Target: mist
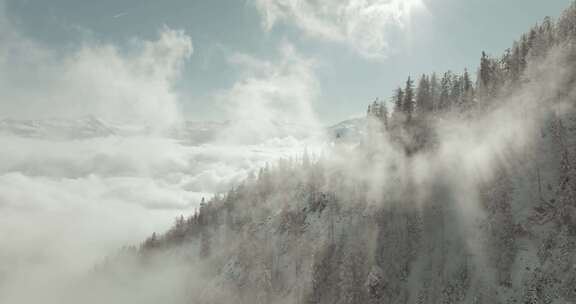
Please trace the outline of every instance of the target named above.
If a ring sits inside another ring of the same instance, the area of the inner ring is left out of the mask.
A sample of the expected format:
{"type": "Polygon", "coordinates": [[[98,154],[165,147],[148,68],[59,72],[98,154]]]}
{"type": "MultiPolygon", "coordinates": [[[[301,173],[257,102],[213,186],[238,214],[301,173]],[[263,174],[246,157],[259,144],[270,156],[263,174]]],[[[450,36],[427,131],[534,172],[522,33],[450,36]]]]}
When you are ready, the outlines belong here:
{"type": "MultiPolygon", "coordinates": [[[[438,85],[451,95],[424,98],[402,95],[414,93],[410,77],[391,102],[377,100],[369,106],[367,116],[328,128],[317,117],[315,106],[323,92],[316,72],[319,62],[302,54],[296,45],[284,40],[270,59],[236,51],[226,56],[227,63],[240,71],[237,81],[210,96],[210,100],[226,109],[222,121],[189,121],[183,108],[182,75],[195,50],[193,39],[183,30],[161,27],[154,38],[133,37],[123,45],[84,38],[79,45],[58,49],[26,36],[2,12],[0,20],[0,218],[0,302],[11,303],[365,303],[494,303],[500,301],[526,301],[531,298],[575,299],[570,282],[576,281],[573,265],[574,232],[573,137],[576,99],[574,45],[562,32],[562,18],[556,26],[557,36],[539,46],[535,37],[525,55],[515,55],[513,50],[498,58],[483,54],[475,85],[465,76],[446,72],[438,85]]],[[[356,32],[363,16],[353,12],[368,4],[328,5],[326,16],[304,11],[309,4],[288,3],[289,13],[280,13],[281,3],[256,1],[258,12],[266,17],[264,26],[269,32],[277,22],[293,22],[310,36],[347,43],[363,42],[354,50],[372,60],[388,49],[387,31],[374,31],[367,41],[356,32]]],[[[381,24],[403,27],[410,23],[413,11],[425,9],[420,0],[404,6],[393,1],[391,6],[380,4],[381,24]]],[[[416,92],[421,95],[429,79],[424,74],[416,92]]],[[[547,37],[544,26],[538,35],[547,37]]]]}
{"type": "MultiPolygon", "coordinates": [[[[245,65],[247,79],[221,91],[213,100],[228,107],[229,113],[219,122],[187,122],[181,109],[181,97],[177,88],[183,67],[193,54],[192,39],[184,31],[163,27],[151,41],[135,37],[122,46],[85,38],[77,47],[56,49],[26,36],[2,13],[0,36],[0,110],[2,117],[0,123],[0,214],[0,302],[34,303],[69,303],[62,296],[66,294],[76,301],[76,296],[91,294],[98,289],[98,283],[85,292],[71,293],[76,281],[88,278],[97,266],[124,247],[138,244],[153,232],[160,233],[169,229],[176,217],[195,213],[202,199],[224,192],[266,165],[316,147],[322,134],[309,105],[316,97],[313,68],[286,44],[279,52],[282,63],[268,63],[240,54],[233,55],[230,60],[245,65]],[[257,111],[259,119],[252,119],[247,115],[257,111]],[[288,100],[302,100],[300,105],[291,105],[288,100]]],[[[135,283],[138,288],[159,295],[170,293],[181,271],[161,269],[170,279],[164,291],[149,287],[155,279],[135,283]]],[[[121,289],[107,290],[99,290],[114,303],[143,302],[144,296],[135,298],[121,289]]]]}
{"type": "MultiPolygon", "coordinates": [[[[492,229],[509,229],[492,218],[499,216],[490,204],[505,193],[499,187],[513,187],[512,201],[538,205],[532,174],[540,165],[552,160],[537,153],[551,117],[573,114],[572,89],[566,90],[572,65],[570,46],[562,45],[551,49],[547,56],[533,62],[527,68],[521,85],[505,88],[505,92],[483,107],[478,107],[473,118],[457,111],[443,113],[429,122],[426,129],[434,140],[431,147],[417,152],[406,152],[415,142],[414,131],[394,128],[392,120],[388,131],[381,131],[378,121],[368,122],[363,139],[355,143],[334,141],[319,152],[301,155],[296,151],[285,155],[300,155],[274,162],[256,176],[249,177],[222,196],[215,197],[192,216],[178,222],[164,234],[148,238],[142,246],[112,259],[82,285],[81,292],[71,298],[97,294],[93,299],[122,303],[143,303],[164,300],[177,303],[193,300],[199,303],[249,301],[276,303],[320,302],[331,301],[340,291],[356,300],[354,283],[384,290],[380,297],[402,297],[403,276],[424,276],[429,266],[444,273],[436,284],[459,284],[453,296],[465,297],[483,290],[497,290],[500,283],[510,281],[513,296],[523,297],[521,286],[530,280],[514,272],[509,280],[506,269],[496,257],[506,254],[507,245],[493,242],[492,229]],[[117,290],[115,280],[131,281],[117,290]],[[340,287],[336,289],[329,284],[336,278],[340,287]],[[363,272],[368,274],[365,279],[354,279],[363,272]],[[380,257],[371,254],[371,250],[382,253],[380,257]],[[396,242],[397,248],[390,248],[390,242],[396,242]],[[526,177],[514,180],[515,174],[526,177]],[[496,228],[485,228],[489,222],[496,228]]],[[[536,268],[537,253],[528,248],[510,268],[536,268]]],[[[420,293],[405,294],[407,301],[413,301],[420,293]]],[[[433,289],[425,296],[433,298],[439,290],[433,289]]],[[[518,209],[515,216],[522,217],[525,210],[518,209]]],[[[527,208],[514,204],[511,208],[527,208]]]]}

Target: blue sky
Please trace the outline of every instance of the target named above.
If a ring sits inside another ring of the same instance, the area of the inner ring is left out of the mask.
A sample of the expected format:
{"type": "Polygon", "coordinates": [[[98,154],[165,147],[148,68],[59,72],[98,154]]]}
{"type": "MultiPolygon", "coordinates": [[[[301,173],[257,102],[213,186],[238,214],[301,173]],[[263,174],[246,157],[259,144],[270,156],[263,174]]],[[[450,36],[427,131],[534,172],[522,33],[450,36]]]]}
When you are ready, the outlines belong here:
{"type": "Polygon", "coordinates": [[[327,0],[325,7],[312,0],[308,7],[298,6],[299,1],[283,0],[110,0],[90,1],[68,0],[6,0],[5,14],[12,24],[25,36],[51,49],[70,49],[86,41],[117,45],[120,49],[129,48],[131,39],[154,39],[162,28],[182,30],[192,39],[194,53],[184,65],[181,78],[174,83],[185,118],[196,120],[218,120],[226,118],[226,103],[219,102],[219,96],[231,90],[246,77],[246,66],[233,59],[240,55],[273,65],[282,60],[283,46],[289,45],[298,56],[298,62],[314,62],[311,71],[316,82],[310,105],[323,123],[332,123],[362,113],[367,103],[377,97],[387,97],[409,75],[415,76],[434,71],[442,72],[446,70],[462,71],[466,67],[475,70],[482,50],[498,55],[532,25],[546,16],[557,17],[570,0],[387,0],[373,1],[355,0],[337,1],[327,0]],[[346,14],[341,14],[343,8],[347,9],[346,14]]]}

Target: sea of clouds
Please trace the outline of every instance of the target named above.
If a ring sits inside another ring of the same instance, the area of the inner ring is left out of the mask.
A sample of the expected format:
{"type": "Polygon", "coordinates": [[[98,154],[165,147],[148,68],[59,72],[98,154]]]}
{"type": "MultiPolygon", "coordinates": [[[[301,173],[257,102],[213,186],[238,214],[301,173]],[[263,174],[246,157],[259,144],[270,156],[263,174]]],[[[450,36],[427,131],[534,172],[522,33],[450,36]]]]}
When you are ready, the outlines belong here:
{"type": "Polygon", "coordinates": [[[230,63],[242,69],[242,77],[231,88],[224,88],[213,97],[214,102],[225,106],[228,111],[222,122],[188,122],[175,84],[180,80],[183,68],[194,52],[192,40],[185,32],[165,27],[159,30],[156,39],[146,40],[134,37],[124,46],[88,40],[67,48],[56,49],[23,35],[10,21],[2,8],[0,17],[0,163],[0,302],[22,299],[23,289],[40,291],[58,287],[89,271],[97,263],[123,246],[137,244],[154,232],[163,232],[172,225],[176,216],[193,214],[202,198],[226,191],[260,168],[281,158],[293,157],[317,146],[321,132],[311,106],[318,93],[313,62],[302,58],[288,43],[279,48],[277,61],[269,62],[243,54],[231,54],[230,63]]]}

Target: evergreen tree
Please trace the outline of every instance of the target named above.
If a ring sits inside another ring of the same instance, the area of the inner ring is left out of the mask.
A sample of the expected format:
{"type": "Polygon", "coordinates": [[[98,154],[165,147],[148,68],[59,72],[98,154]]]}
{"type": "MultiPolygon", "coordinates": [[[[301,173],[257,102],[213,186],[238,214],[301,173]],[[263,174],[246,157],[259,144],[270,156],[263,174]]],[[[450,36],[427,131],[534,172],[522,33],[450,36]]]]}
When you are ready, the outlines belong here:
{"type": "Polygon", "coordinates": [[[528,38],[526,34],[525,34],[521,36],[520,47],[520,61],[519,59],[520,66],[519,64],[520,71],[522,71],[526,68],[526,64],[529,51],[529,45],[528,38]]]}
{"type": "Polygon", "coordinates": [[[530,51],[530,56],[537,57],[543,57],[546,53],[549,48],[553,45],[554,37],[554,30],[552,22],[550,17],[546,17],[541,25],[535,28],[536,35],[532,44],[532,48],[530,51]]]}
{"type": "Polygon", "coordinates": [[[399,113],[403,112],[404,95],[404,91],[400,88],[398,88],[395,93],[394,98],[393,96],[395,106],[394,111],[395,113],[399,113]]]}
{"type": "Polygon", "coordinates": [[[431,112],[435,111],[438,106],[440,87],[436,73],[433,73],[430,78],[430,99],[431,97],[430,104],[430,110],[431,112]]]}
{"type": "Polygon", "coordinates": [[[562,41],[564,41],[574,37],[576,37],[576,2],[573,2],[568,9],[563,12],[557,23],[558,38],[562,41]]]}
{"type": "Polygon", "coordinates": [[[463,89],[462,82],[462,77],[461,77],[457,75],[452,75],[452,77],[449,102],[450,106],[451,106],[455,105],[460,106],[462,102],[463,89]]]}
{"type": "Polygon", "coordinates": [[[381,122],[384,129],[387,129],[388,127],[388,110],[386,104],[383,102],[381,102],[379,106],[379,114],[378,116],[381,122]]]}
{"type": "Polygon", "coordinates": [[[502,67],[503,73],[504,78],[509,79],[512,67],[512,50],[508,47],[504,52],[504,53],[500,61],[502,67]]]}
{"type": "Polygon", "coordinates": [[[473,91],[473,87],[471,79],[469,73],[467,69],[464,70],[463,81],[463,86],[464,92],[468,92],[473,91]]]}
{"type": "Polygon", "coordinates": [[[378,99],[376,99],[375,101],[374,99],[372,106],[373,112],[375,116],[379,116],[378,115],[380,111],[380,104],[378,103],[378,99]]]}
{"type": "Polygon", "coordinates": [[[528,47],[528,51],[530,51],[533,47],[537,37],[537,26],[531,29],[528,36],[528,42],[527,40],[528,47]]]}
{"type": "Polygon", "coordinates": [[[405,114],[408,120],[410,120],[414,111],[414,91],[413,82],[410,77],[409,77],[406,82],[404,92],[403,111],[405,114]]]}
{"type": "Polygon", "coordinates": [[[452,73],[449,71],[445,73],[444,74],[440,82],[440,89],[438,105],[438,110],[443,111],[447,110],[449,108],[450,104],[450,94],[452,83],[451,85],[452,79],[452,73]]]}
{"type": "Polygon", "coordinates": [[[520,45],[516,40],[513,45],[511,57],[510,62],[510,71],[511,81],[512,83],[516,83],[519,81],[521,72],[521,65],[522,67],[521,60],[522,62],[521,53],[521,49],[520,45]]]}
{"type": "Polygon", "coordinates": [[[482,53],[479,72],[478,84],[478,88],[481,93],[483,98],[490,95],[490,83],[492,76],[492,66],[490,58],[488,58],[487,54],[483,51],[482,53]]]}
{"type": "Polygon", "coordinates": [[[377,121],[382,125],[382,129],[386,129],[388,125],[388,111],[386,106],[384,102],[379,102],[379,99],[376,99],[373,103],[368,106],[367,116],[370,118],[374,118],[377,121]]]}
{"type": "Polygon", "coordinates": [[[159,246],[159,241],[156,232],[153,232],[151,236],[146,239],[141,246],[142,249],[145,250],[149,250],[160,247],[159,246]]]}
{"type": "Polygon", "coordinates": [[[422,75],[417,89],[416,100],[416,111],[422,114],[431,112],[432,99],[431,96],[431,89],[429,80],[426,75],[422,75]]]}
{"type": "Polygon", "coordinates": [[[469,70],[465,69],[464,72],[462,79],[463,94],[462,98],[463,104],[464,109],[470,109],[474,101],[474,89],[473,84],[468,71],[469,70]]]}

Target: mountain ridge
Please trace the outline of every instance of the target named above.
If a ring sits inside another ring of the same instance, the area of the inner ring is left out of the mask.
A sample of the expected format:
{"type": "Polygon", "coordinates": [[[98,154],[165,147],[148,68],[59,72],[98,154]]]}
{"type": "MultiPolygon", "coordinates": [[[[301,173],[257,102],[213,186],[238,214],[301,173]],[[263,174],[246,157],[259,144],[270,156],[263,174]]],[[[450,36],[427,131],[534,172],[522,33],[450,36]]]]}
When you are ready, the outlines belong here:
{"type": "Polygon", "coordinates": [[[173,303],[564,303],[576,302],[576,154],[576,109],[574,84],[576,77],[576,6],[574,2],[554,24],[549,18],[524,35],[501,58],[482,54],[476,85],[472,86],[469,76],[446,72],[435,85],[434,75],[423,77],[416,90],[411,79],[395,95],[393,112],[376,102],[370,105],[366,119],[344,122],[330,128],[336,137],[359,136],[357,146],[335,145],[329,154],[320,156],[305,154],[296,159],[287,159],[266,167],[226,193],[202,202],[197,212],[187,217],[179,217],[169,231],[151,236],[138,246],[129,247],[97,269],[104,283],[109,278],[131,280],[133,270],[126,263],[134,263],[140,278],[155,278],[161,270],[171,269],[178,273],[169,283],[170,297],[148,297],[149,302],[169,299],[173,303]],[[367,131],[355,133],[359,121],[365,121],[367,131]]]}

